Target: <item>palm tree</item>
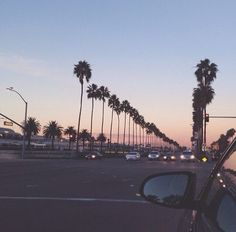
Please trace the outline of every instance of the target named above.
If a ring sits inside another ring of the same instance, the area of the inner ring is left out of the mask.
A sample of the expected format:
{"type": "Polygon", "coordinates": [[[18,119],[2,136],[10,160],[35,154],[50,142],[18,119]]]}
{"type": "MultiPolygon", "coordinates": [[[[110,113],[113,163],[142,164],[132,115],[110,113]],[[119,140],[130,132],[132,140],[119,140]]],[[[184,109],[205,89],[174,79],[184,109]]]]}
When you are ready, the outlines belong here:
{"type": "Polygon", "coordinates": [[[212,63],[211,64],[209,59],[204,59],[206,60],[201,60],[199,64],[197,64],[195,74],[198,82],[198,86],[201,91],[201,101],[202,99],[201,105],[203,117],[202,118],[203,120],[201,124],[203,125],[201,140],[205,145],[206,143],[206,121],[205,117],[206,113],[206,106],[213,100],[214,96],[214,91],[211,86],[211,84],[216,78],[216,74],[218,70],[216,64],[212,63]]]}
{"type": "Polygon", "coordinates": [[[126,100],[124,100],[121,104],[122,111],[124,112],[124,127],[123,142],[123,149],[125,145],[126,126],[126,116],[129,111],[130,107],[130,103],[126,100]]]}
{"type": "Polygon", "coordinates": [[[102,133],[101,132],[97,138],[97,141],[100,141],[101,147],[100,145],[100,150],[102,153],[102,147],[104,142],[106,142],[106,138],[107,139],[105,135],[102,133]]]}
{"type": "Polygon", "coordinates": [[[84,151],[85,141],[90,141],[91,137],[91,136],[87,129],[83,129],[79,134],[79,140],[82,140],[83,147],[83,151],[84,151]]]}
{"type": "Polygon", "coordinates": [[[112,135],[113,119],[113,114],[116,107],[117,101],[119,101],[119,100],[115,94],[113,94],[113,96],[112,94],[108,100],[108,105],[112,110],[111,118],[110,133],[110,145],[112,142],[112,135]]]}
{"type": "Polygon", "coordinates": [[[92,101],[92,105],[91,116],[90,133],[90,134],[92,138],[92,132],[93,122],[93,118],[94,104],[94,100],[96,100],[97,99],[99,95],[98,90],[98,86],[95,84],[91,84],[93,85],[89,85],[87,91],[87,96],[89,100],[91,97],[92,101]]]}
{"type": "Polygon", "coordinates": [[[130,106],[128,114],[129,114],[129,121],[128,136],[128,145],[130,145],[130,140],[131,134],[130,130],[131,132],[131,117],[132,119],[135,111],[135,109],[134,108],[130,106]]]}
{"type": "Polygon", "coordinates": [[[89,82],[90,79],[92,75],[91,69],[89,64],[85,61],[79,61],[77,65],[76,63],[74,66],[74,73],[79,80],[79,81],[81,85],[81,92],[80,103],[80,107],[78,121],[77,137],[76,150],[78,153],[79,141],[78,143],[79,139],[80,124],[81,118],[83,94],[83,87],[84,81],[89,82]]]}
{"type": "Polygon", "coordinates": [[[119,139],[120,125],[120,114],[122,110],[121,108],[121,104],[119,100],[120,99],[117,99],[114,110],[115,110],[115,111],[117,115],[118,120],[117,121],[118,124],[117,129],[117,147],[119,144],[119,139]]]}
{"type": "Polygon", "coordinates": [[[101,134],[103,134],[104,118],[104,107],[106,99],[110,97],[110,92],[107,87],[101,86],[98,91],[98,98],[100,101],[101,99],[103,103],[102,110],[102,121],[101,130],[101,134]]]}
{"type": "Polygon", "coordinates": [[[25,127],[26,137],[28,141],[28,145],[26,146],[30,147],[32,134],[35,135],[37,135],[39,132],[41,128],[41,127],[40,123],[35,119],[37,118],[29,117],[26,123],[25,127]]]}
{"type": "Polygon", "coordinates": [[[54,148],[54,141],[56,137],[59,138],[61,138],[62,132],[63,127],[62,129],[61,125],[60,127],[56,121],[50,121],[47,126],[44,126],[44,128],[43,133],[46,138],[50,138],[52,139],[52,143],[51,146],[53,150],[54,148]]]}
{"type": "Polygon", "coordinates": [[[73,126],[67,126],[69,127],[65,129],[64,132],[65,135],[68,135],[69,139],[69,151],[71,148],[71,143],[74,142],[75,142],[76,138],[76,131],[73,126]]]}

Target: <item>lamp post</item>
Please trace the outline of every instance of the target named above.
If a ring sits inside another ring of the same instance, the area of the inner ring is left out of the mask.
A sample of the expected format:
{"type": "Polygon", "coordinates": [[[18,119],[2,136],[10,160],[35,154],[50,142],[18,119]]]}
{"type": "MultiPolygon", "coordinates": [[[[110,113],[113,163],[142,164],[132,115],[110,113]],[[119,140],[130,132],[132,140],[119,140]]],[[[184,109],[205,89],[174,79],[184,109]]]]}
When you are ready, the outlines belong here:
{"type": "Polygon", "coordinates": [[[25,153],[25,136],[26,138],[25,133],[25,128],[27,121],[27,105],[28,105],[27,103],[20,93],[15,90],[14,89],[13,87],[9,87],[9,88],[6,89],[13,92],[16,92],[14,93],[18,94],[25,104],[25,112],[24,125],[23,136],[23,140],[22,155],[22,159],[24,159],[25,153]]]}

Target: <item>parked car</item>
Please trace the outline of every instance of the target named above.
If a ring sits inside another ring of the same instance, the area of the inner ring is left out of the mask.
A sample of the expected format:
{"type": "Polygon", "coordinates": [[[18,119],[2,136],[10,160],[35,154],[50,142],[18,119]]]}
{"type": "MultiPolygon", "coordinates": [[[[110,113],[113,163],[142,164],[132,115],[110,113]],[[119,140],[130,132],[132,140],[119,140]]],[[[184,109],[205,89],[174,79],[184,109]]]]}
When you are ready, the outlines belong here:
{"type": "Polygon", "coordinates": [[[141,156],[140,156],[139,152],[133,151],[128,153],[127,153],[125,157],[126,157],[126,160],[140,160],[141,156]]]}
{"type": "Polygon", "coordinates": [[[175,161],[176,159],[176,155],[172,152],[168,152],[163,155],[163,160],[166,161],[175,161]]]}
{"type": "Polygon", "coordinates": [[[148,160],[160,160],[162,156],[161,155],[159,151],[151,151],[148,155],[148,160]]]}
{"type": "Polygon", "coordinates": [[[186,211],[178,227],[179,232],[187,231],[198,232],[236,232],[236,222],[235,218],[236,212],[236,138],[234,140],[224,153],[222,157],[217,163],[213,169],[199,195],[195,198],[196,180],[196,176],[194,173],[187,171],[183,171],[163,173],[158,174],[147,177],[142,184],[140,192],[143,197],[148,201],[160,205],[173,208],[186,209],[186,211]]]}
{"type": "Polygon", "coordinates": [[[94,151],[90,152],[86,155],[85,156],[86,159],[90,159],[95,160],[96,159],[100,159],[104,156],[99,152],[97,151],[94,151]]]}
{"type": "Polygon", "coordinates": [[[196,158],[191,150],[185,150],[185,152],[184,150],[180,156],[181,161],[188,161],[195,162],[196,160],[196,158]]]}

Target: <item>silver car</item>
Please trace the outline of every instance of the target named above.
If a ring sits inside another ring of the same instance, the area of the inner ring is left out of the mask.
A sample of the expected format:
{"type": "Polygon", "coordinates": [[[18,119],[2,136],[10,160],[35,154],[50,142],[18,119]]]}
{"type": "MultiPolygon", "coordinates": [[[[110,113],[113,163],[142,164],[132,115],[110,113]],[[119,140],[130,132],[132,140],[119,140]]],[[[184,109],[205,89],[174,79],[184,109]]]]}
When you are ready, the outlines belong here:
{"type": "Polygon", "coordinates": [[[126,160],[140,160],[140,156],[141,157],[139,153],[137,152],[130,152],[126,154],[126,160]]]}
{"type": "Polygon", "coordinates": [[[184,150],[180,156],[181,161],[190,161],[195,162],[196,161],[196,157],[194,155],[191,150],[185,150],[185,152],[184,150]]]}
{"type": "Polygon", "coordinates": [[[151,160],[160,160],[161,156],[160,152],[158,151],[151,151],[148,155],[148,159],[151,160]]]}

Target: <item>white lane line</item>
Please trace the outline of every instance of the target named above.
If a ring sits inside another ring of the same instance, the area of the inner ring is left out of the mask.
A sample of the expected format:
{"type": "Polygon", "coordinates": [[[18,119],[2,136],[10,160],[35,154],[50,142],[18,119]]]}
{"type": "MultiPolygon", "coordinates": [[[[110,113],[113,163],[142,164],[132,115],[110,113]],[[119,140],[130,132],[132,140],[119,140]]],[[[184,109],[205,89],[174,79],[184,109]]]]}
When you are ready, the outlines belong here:
{"type": "Polygon", "coordinates": [[[88,202],[103,202],[120,203],[137,203],[144,204],[149,203],[146,201],[137,200],[119,199],[99,198],[72,198],[64,197],[66,198],[60,197],[27,197],[9,196],[0,196],[0,200],[44,200],[61,201],[71,201],[88,202]]]}

